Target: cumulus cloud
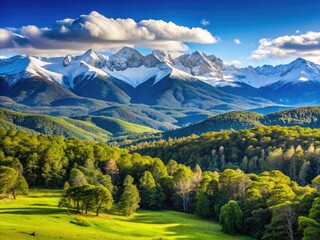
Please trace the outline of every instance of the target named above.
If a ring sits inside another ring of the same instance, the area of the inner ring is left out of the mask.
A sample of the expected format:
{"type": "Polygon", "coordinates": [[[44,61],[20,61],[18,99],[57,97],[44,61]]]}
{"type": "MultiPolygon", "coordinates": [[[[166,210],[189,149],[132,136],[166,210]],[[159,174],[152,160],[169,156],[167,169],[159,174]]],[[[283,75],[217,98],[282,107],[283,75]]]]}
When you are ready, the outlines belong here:
{"type": "Polygon", "coordinates": [[[315,62],[320,63],[320,32],[309,32],[300,35],[284,36],[273,39],[264,38],[259,40],[260,46],[253,52],[251,57],[256,60],[262,60],[266,58],[279,59],[281,60],[286,59],[293,59],[298,57],[302,57],[315,62]]]}
{"type": "Polygon", "coordinates": [[[200,23],[204,26],[206,26],[210,25],[210,21],[206,20],[207,19],[202,19],[200,23]]]}
{"type": "Polygon", "coordinates": [[[188,48],[185,43],[192,42],[192,43],[211,44],[217,42],[217,38],[205,29],[199,28],[190,28],[183,26],[179,26],[172,22],[167,22],[160,20],[144,20],[137,22],[132,19],[119,19],[108,18],[94,11],[87,15],[82,15],[76,19],[67,19],[56,21],[51,28],[39,28],[36,26],[24,26],[18,29],[0,29],[0,49],[7,52],[14,51],[18,51],[33,54],[52,54],[56,55],[68,53],[74,53],[85,50],[89,48],[93,48],[99,51],[108,51],[119,48],[125,45],[133,47],[135,46],[151,48],[160,48],[169,51],[186,51],[188,48]]]}
{"type": "Polygon", "coordinates": [[[241,39],[234,39],[234,43],[237,44],[241,44],[243,43],[239,40],[241,39]]]}

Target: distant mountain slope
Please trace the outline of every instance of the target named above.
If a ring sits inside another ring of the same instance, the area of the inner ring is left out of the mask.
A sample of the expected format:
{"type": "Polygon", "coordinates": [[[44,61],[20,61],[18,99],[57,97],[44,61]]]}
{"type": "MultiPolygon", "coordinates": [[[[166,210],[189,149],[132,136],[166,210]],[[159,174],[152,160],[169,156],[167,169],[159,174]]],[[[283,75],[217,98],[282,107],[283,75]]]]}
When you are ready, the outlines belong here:
{"type": "Polygon", "coordinates": [[[95,118],[95,122],[88,116],[88,121],[68,118],[64,117],[58,117],[36,114],[26,114],[4,109],[0,109],[0,121],[3,128],[24,131],[30,133],[39,133],[47,135],[58,135],[66,137],[75,137],[86,140],[105,142],[114,135],[118,135],[148,132],[153,132],[156,130],[142,126],[111,118],[103,119],[105,118],[95,118]],[[100,123],[98,125],[94,122],[100,123]]]}
{"type": "Polygon", "coordinates": [[[157,111],[149,107],[144,105],[137,104],[135,105],[121,105],[113,106],[96,111],[91,113],[90,115],[110,117],[120,119],[129,122],[146,126],[164,131],[177,128],[179,127],[173,124],[177,121],[172,117],[160,111],[157,111]]]}
{"type": "Polygon", "coordinates": [[[180,71],[172,71],[174,72],[165,77],[160,81],[155,83],[152,79],[145,83],[138,86],[136,90],[137,92],[132,98],[132,102],[137,103],[141,103],[149,105],[156,105],[176,107],[185,107],[202,109],[207,110],[221,110],[228,111],[226,110],[248,109],[273,103],[266,100],[262,101],[254,101],[247,98],[226,93],[221,90],[180,71]]]}
{"type": "MultiPolygon", "coordinates": [[[[264,93],[263,95],[267,98],[277,103],[284,104],[293,104],[297,106],[305,105],[307,104],[312,105],[316,105],[320,104],[320,81],[309,81],[303,82],[305,81],[295,82],[284,82],[280,81],[261,88],[264,93]]],[[[320,77],[320,72],[319,75],[320,77]]]]}
{"type": "Polygon", "coordinates": [[[270,106],[266,107],[260,108],[256,108],[248,110],[248,111],[253,112],[254,112],[266,115],[269,114],[277,112],[286,110],[295,108],[291,106],[286,107],[288,106],[270,106]]]}
{"type": "Polygon", "coordinates": [[[96,116],[103,116],[110,117],[141,125],[146,126],[163,131],[174,129],[180,126],[188,125],[208,118],[208,116],[213,116],[224,111],[208,111],[199,109],[183,108],[177,107],[179,108],[156,106],[153,107],[141,104],[113,104],[98,100],[92,99],[79,98],[76,102],[72,99],[64,99],[60,101],[56,101],[55,105],[47,106],[29,106],[18,103],[8,97],[0,96],[0,108],[10,109],[15,111],[36,114],[43,114],[55,116],[64,116],[69,117],[93,115],[96,116]]]}
{"type": "Polygon", "coordinates": [[[82,55],[51,58],[22,55],[0,60],[0,97],[7,97],[5,104],[0,102],[0,107],[5,107],[10,109],[64,116],[75,116],[88,115],[104,108],[118,104],[136,105],[144,104],[150,107],[171,108],[173,109],[165,112],[154,111],[153,116],[143,120],[145,114],[139,110],[134,113],[136,120],[131,122],[146,125],[163,131],[202,120],[218,111],[224,111],[246,109],[274,105],[274,103],[261,97],[256,93],[246,94],[257,90],[244,83],[225,81],[223,77],[223,62],[215,56],[197,52],[174,59],[169,54],[159,50],[155,50],[150,54],[144,56],[133,48],[124,47],[111,56],[103,56],[90,49],[82,55]],[[220,89],[221,86],[231,86],[231,88],[241,89],[242,96],[234,95],[220,89]],[[176,112],[191,113],[183,116],[177,116],[176,112]]]}
{"type": "Polygon", "coordinates": [[[320,128],[320,107],[300,107],[302,108],[297,108],[278,112],[270,114],[265,116],[261,121],[262,124],[270,126],[272,125],[289,126],[293,126],[297,125],[303,127],[320,128]]]}
{"type": "Polygon", "coordinates": [[[240,111],[235,111],[227,113],[212,117],[198,123],[190,125],[186,127],[181,128],[163,133],[164,138],[173,137],[184,137],[189,136],[193,134],[200,135],[207,132],[215,132],[225,130],[237,130],[246,129],[263,126],[263,125],[268,126],[280,125],[281,126],[293,126],[297,125],[303,127],[320,128],[320,107],[300,107],[302,108],[297,108],[278,112],[270,114],[264,116],[264,115],[252,112],[240,111]]]}
{"type": "Polygon", "coordinates": [[[180,137],[189,136],[192,134],[200,135],[207,132],[227,130],[233,129],[234,130],[246,129],[256,127],[263,126],[259,121],[264,116],[256,113],[241,111],[234,111],[231,112],[212,117],[198,123],[185,127],[170,131],[166,132],[163,134],[165,138],[172,137],[180,137]]]}
{"type": "Polygon", "coordinates": [[[98,116],[85,116],[83,117],[78,117],[74,118],[74,119],[83,121],[89,123],[91,123],[98,127],[107,131],[113,134],[113,136],[119,136],[138,133],[153,132],[157,132],[154,129],[144,126],[127,122],[122,120],[108,117],[98,116]]]}
{"type": "Polygon", "coordinates": [[[122,120],[144,125],[161,130],[168,130],[194,123],[219,113],[236,110],[262,109],[265,113],[269,111],[268,107],[294,107],[320,104],[320,65],[301,58],[295,60],[288,64],[274,66],[266,65],[259,67],[248,66],[241,69],[225,63],[217,57],[198,51],[175,57],[161,50],[153,50],[150,54],[144,55],[134,48],[124,47],[117,52],[108,56],[98,53],[91,49],[81,55],[73,56],[69,54],[64,57],[42,57],[23,55],[0,59],[0,106],[19,111],[65,116],[101,115],[104,111],[106,116],[111,117],[118,114],[122,120]],[[141,112],[141,105],[145,106],[147,110],[141,112]],[[122,109],[109,109],[120,105],[122,109]],[[124,109],[127,104],[131,110],[124,109]]]}
{"type": "Polygon", "coordinates": [[[91,111],[95,111],[111,106],[106,102],[93,99],[86,99],[82,98],[76,99],[64,99],[60,101],[56,101],[54,105],[44,106],[29,106],[22,104],[18,103],[10,98],[4,96],[0,96],[0,108],[10,109],[14,111],[29,113],[36,114],[42,114],[56,116],[80,116],[89,115],[91,111]]]}

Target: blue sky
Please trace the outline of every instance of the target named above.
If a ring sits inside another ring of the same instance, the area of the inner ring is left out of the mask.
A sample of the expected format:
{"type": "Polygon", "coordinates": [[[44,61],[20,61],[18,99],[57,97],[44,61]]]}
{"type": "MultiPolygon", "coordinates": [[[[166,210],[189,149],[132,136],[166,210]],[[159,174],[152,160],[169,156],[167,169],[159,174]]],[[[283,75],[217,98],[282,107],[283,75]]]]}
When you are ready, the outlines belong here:
{"type": "MultiPolygon", "coordinates": [[[[187,52],[199,50],[209,54],[214,54],[228,62],[240,61],[244,66],[249,64],[253,65],[284,63],[300,56],[317,62],[318,49],[320,45],[315,44],[320,38],[316,33],[320,33],[320,0],[285,0],[251,1],[247,0],[239,1],[191,0],[177,1],[168,0],[156,1],[141,0],[123,1],[91,0],[37,1],[33,0],[25,1],[0,0],[0,28],[10,30],[10,34],[16,34],[23,35],[26,39],[30,37],[27,33],[25,37],[21,32],[21,26],[33,25],[40,29],[45,27],[52,28],[56,21],[67,18],[76,19],[82,14],[88,14],[94,10],[107,18],[130,18],[138,23],[143,20],[153,19],[157,20],[170,21],[179,26],[191,28],[196,27],[207,29],[218,42],[190,39],[181,37],[181,42],[188,47],[187,52]],[[268,39],[262,44],[258,41],[264,38],[268,39]],[[240,40],[239,44],[235,44],[235,39],[240,40]],[[294,36],[290,40],[284,36],[294,36]],[[308,45],[308,52],[304,49],[308,45]],[[206,24],[201,24],[202,19],[206,24]],[[311,31],[314,34],[306,34],[311,31]]],[[[0,55],[10,55],[23,52],[28,53],[29,49],[26,44],[16,48],[17,44],[7,43],[1,43],[1,30],[0,32],[0,55]]],[[[146,53],[154,45],[139,41],[138,48],[146,53]]],[[[39,49],[29,52],[33,54],[41,54],[40,49],[44,51],[46,47],[50,48],[52,44],[41,44],[41,46],[32,46],[39,49]]],[[[86,44],[90,49],[90,42],[86,44]]],[[[18,43],[25,41],[20,39],[18,43]]],[[[63,54],[62,49],[59,53],[63,54]]]]}

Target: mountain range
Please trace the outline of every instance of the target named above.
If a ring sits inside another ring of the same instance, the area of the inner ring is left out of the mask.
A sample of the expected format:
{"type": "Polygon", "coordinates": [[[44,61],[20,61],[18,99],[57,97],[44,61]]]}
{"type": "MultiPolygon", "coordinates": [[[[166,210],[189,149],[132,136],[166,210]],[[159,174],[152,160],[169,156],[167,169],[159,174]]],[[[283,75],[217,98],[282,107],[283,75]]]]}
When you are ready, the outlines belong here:
{"type": "Polygon", "coordinates": [[[169,130],[200,121],[220,113],[233,110],[246,110],[273,107],[316,105],[320,103],[320,66],[304,59],[300,58],[286,65],[238,68],[232,65],[225,64],[222,60],[213,55],[208,55],[198,51],[174,58],[170,54],[160,50],[154,50],[149,54],[145,56],[133,48],[124,47],[116,53],[108,56],[97,53],[91,49],[78,56],[67,55],[63,57],[48,58],[20,55],[9,58],[0,59],[0,107],[8,108],[20,111],[63,116],[78,116],[89,115],[117,117],[133,123],[141,124],[161,130],[169,130]]]}

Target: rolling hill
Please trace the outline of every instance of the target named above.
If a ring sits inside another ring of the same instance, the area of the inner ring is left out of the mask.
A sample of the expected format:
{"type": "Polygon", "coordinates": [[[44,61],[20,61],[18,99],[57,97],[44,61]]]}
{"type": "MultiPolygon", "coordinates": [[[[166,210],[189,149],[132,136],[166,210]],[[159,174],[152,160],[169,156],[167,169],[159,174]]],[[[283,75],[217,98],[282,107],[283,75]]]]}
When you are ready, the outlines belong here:
{"type": "Polygon", "coordinates": [[[143,126],[112,118],[102,117],[89,117],[76,118],[58,117],[36,114],[31,114],[21,113],[9,110],[0,109],[0,123],[3,128],[22,131],[33,134],[56,135],[67,137],[76,137],[85,140],[105,142],[114,136],[121,135],[125,135],[146,132],[154,132],[157,130],[143,126]]]}
{"type": "Polygon", "coordinates": [[[189,136],[193,134],[200,135],[207,132],[216,132],[224,130],[237,130],[253,128],[263,126],[273,126],[277,125],[284,126],[296,126],[316,128],[320,128],[320,107],[302,107],[273,113],[266,115],[264,115],[252,112],[240,111],[236,111],[230,112],[209,118],[203,121],[181,128],[165,132],[163,135],[165,138],[174,137],[182,137],[189,136]]]}
{"type": "Polygon", "coordinates": [[[216,132],[224,130],[237,130],[250,128],[262,126],[259,120],[264,117],[261,114],[242,111],[235,111],[231,112],[212,117],[200,122],[185,127],[170,131],[168,131],[163,134],[165,138],[172,137],[179,137],[188,136],[192,134],[196,134],[199,135],[206,132],[216,132]]]}

